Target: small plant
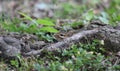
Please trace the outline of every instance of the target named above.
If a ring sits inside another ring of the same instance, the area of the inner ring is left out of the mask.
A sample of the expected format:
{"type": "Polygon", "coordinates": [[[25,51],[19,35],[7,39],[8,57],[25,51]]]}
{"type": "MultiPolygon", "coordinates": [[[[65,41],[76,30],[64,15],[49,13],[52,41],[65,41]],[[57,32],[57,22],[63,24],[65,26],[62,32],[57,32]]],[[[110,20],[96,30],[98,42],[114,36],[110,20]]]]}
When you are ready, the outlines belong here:
{"type": "MultiPolygon", "coordinates": [[[[25,19],[26,19],[32,22],[32,24],[30,24],[28,28],[32,28],[33,26],[33,29],[29,30],[29,31],[34,30],[35,28],[35,30],[36,34],[38,32],[44,32],[57,33],[59,31],[52,27],[56,25],[54,24],[50,21],[43,19],[36,19],[38,20],[32,19],[32,18],[28,16],[23,13],[19,13],[25,17],[25,19]],[[42,25],[42,27],[38,28],[39,24],[40,25],[42,25]],[[35,27],[36,28],[37,28],[36,30],[35,27]]],[[[27,25],[26,24],[26,26],[27,26],[27,25]]]]}
{"type": "Polygon", "coordinates": [[[98,52],[96,53],[100,52],[98,53],[104,53],[106,51],[103,47],[104,44],[103,40],[93,40],[93,42],[92,43],[88,43],[84,44],[80,43],[80,46],[88,51],[98,52]]]}
{"type": "Polygon", "coordinates": [[[8,31],[17,32],[25,33],[23,32],[28,33],[32,33],[33,35],[33,33],[39,36],[39,37],[48,41],[52,41],[53,39],[51,35],[46,33],[52,33],[50,34],[55,33],[57,33],[59,31],[53,27],[56,25],[51,21],[46,19],[32,19],[32,18],[28,16],[23,13],[21,13],[19,14],[25,17],[22,19],[15,18],[11,20],[5,20],[4,23],[3,21],[1,25],[3,26],[1,27],[8,31]],[[31,23],[27,24],[29,23],[25,24],[23,21],[22,23],[23,20],[27,20],[31,23]]]}
{"type": "Polygon", "coordinates": [[[90,52],[85,50],[85,49],[77,47],[78,46],[74,45],[69,49],[65,49],[59,53],[58,54],[54,54],[50,52],[49,54],[49,51],[47,55],[46,53],[44,59],[46,60],[45,63],[35,65],[34,69],[35,67],[38,71],[40,70],[47,71],[51,70],[49,71],[75,71],[84,70],[82,71],[86,70],[86,71],[90,70],[95,71],[104,70],[105,67],[104,66],[101,62],[103,61],[105,57],[99,53],[94,54],[94,52],[90,51],[90,52]],[[47,61],[47,66],[46,64],[47,61]],[[43,65],[45,64],[46,66],[43,65]]]}

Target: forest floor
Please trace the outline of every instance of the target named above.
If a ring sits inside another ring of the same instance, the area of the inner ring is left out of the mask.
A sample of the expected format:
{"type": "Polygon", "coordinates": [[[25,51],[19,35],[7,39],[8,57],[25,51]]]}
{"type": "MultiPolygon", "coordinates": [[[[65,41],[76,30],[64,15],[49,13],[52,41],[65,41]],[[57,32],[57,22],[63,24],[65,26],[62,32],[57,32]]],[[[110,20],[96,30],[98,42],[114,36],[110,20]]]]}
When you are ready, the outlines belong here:
{"type": "Polygon", "coordinates": [[[120,30],[120,1],[116,0],[73,0],[22,0],[0,0],[0,55],[0,71],[119,71],[120,69],[120,30]]]}

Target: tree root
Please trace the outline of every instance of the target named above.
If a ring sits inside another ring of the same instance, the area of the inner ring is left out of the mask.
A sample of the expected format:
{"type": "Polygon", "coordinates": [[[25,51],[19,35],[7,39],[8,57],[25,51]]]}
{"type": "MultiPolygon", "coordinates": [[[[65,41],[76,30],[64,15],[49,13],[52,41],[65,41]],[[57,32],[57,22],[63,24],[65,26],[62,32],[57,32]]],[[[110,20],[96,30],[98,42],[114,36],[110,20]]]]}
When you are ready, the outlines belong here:
{"type": "Polygon", "coordinates": [[[91,30],[81,31],[77,33],[72,36],[67,38],[60,42],[58,42],[54,44],[52,44],[46,47],[42,47],[44,48],[40,50],[35,50],[37,51],[34,50],[30,52],[23,54],[28,56],[32,55],[36,55],[41,53],[41,51],[45,50],[50,51],[54,51],[59,49],[63,49],[67,48],[73,44],[77,42],[84,37],[86,37],[88,35],[93,35],[97,33],[98,31],[98,29],[95,29],[91,30]]]}
{"type": "Polygon", "coordinates": [[[52,44],[48,46],[42,47],[44,48],[40,50],[32,51],[24,54],[29,56],[32,55],[37,55],[41,53],[41,51],[45,50],[48,51],[53,51],[62,49],[66,49],[70,47],[71,45],[76,43],[78,42],[82,42],[83,40],[87,40],[82,38],[87,38],[88,40],[92,40],[96,39],[105,41],[104,42],[104,45],[105,49],[110,50],[108,51],[116,52],[120,51],[120,30],[109,27],[111,26],[106,26],[105,24],[105,26],[94,28],[91,30],[86,30],[80,31],[72,36],[67,38],[62,41],[52,44]]]}

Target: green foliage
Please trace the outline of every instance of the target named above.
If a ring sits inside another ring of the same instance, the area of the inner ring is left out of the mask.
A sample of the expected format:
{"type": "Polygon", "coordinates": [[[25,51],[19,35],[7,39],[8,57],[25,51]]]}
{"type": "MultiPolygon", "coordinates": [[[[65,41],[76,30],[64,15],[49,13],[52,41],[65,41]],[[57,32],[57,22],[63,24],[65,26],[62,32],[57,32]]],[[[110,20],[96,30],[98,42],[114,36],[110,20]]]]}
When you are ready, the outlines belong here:
{"type": "Polygon", "coordinates": [[[84,23],[81,21],[77,21],[79,22],[73,22],[71,25],[72,28],[79,28],[84,26],[84,23]]]}
{"type": "Polygon", "coordinates": [[[61,5],[61,9],[55,12],[55,14],[56,12],[55,17],[57,16],[59,18],[70,18],[74,19],[76,18],[82,21],[84,25],[85,24],[87,23],[88,24],[91,19],[98,19],[105,24],[109,24],[114,26],[118,24],[120,20],[120,13],[119,15],[120,11],[118,10],[120,10],[119,6],[120,7],[119,3],[120,5],[120,1],[116,0],[111,0],[110,4],[109,2],[108,2],[110,5],[110,7],[106,7],[106,5],[101,5],[104,4],[101,0],[94,0],[91,2],[90,2],[87,0],[83,0],[80,2],[82,2],[81,4],[67,3],[66,2],[61,4],[59,5],[61,5]],[[96,11],[96,6],[100,6],[101,7],[105,6],[102,11],[100,9],[100,13],[96,14],[94,14],[94,11],[96,11]]]}
{"type": "Polygon", "coordinates": [[[35,29],[35,32],[34,33],[45,31],[45,32],[50,32],[50,33],[57,33],[58,31],[57,29],[53,28],[53,26],[55,26],[55,24],[52,23],[52,21],[49,21],[44,19],[37,19],[37,20],[35,20],[30,17],[22,13],[19,13],[25,17],[25,19],[30,20],[33,24],[30,24],[30,26],[28,28],[30,28],[31,30],[29,30],[30,31],[35,29]],[[43,27],[42,28],[38,29],[38,25],[40,24],[40,25],[43,25],[43,27]],[[32,29],[31,28],[32,28],[32,29]],[[36,28],[37,28],[37,29],[36,28]],[[47,28],[48,28],[48,29],[47,28]]]}
{"type": "Polygon", "coordinates": [[[50,21],[48,21],[44,19],[39,19],[38,18],[37,23],[48,26],[55,26],[55,24],[54,24],[50,21]]]}
{"type": "Polygon", "coordinates": [[[23,16],[25,17],[23,18],[31,21],[33,21],[33,19],[25,14],[21,12],[18,13],[23,16]]]}
{"type": "Polygon", "coordinates": [[[45,38],[43,39],[47,40],[52,41],[53,39],[50,40],[50,39],[52,36],[49,38],[46,36],[46,37],[44,36],[46,35],[42,35],[46,33],[52,33],[50,34],[55,33],[57,33],[59,31],[53,27],[56,25],[52,22],[52,19],[51,21],[46,19],[33,19],[25,14],[23,13],[19,13],[23,16],[25,17],[22,19],[15,18],[11,20],[5,20],[4,23],[3,21],[1,25],[3,26],[1,27],[8,31],[16,32],[20,32],[25,33],[23,32],[28,33],[34,33],[40,36],[40,38],[45,37],[45,38]],[[21,21],[25,21],[23,20],[28,21],[30,21],[30,23],[27,23],[27,24],[21,21]],[[44,33],[42,34],[40,33],[44,33]]]}
{"type": "Polygon", "coordinates": [[[95,71],[104,70],[105,67],[103,66],[101,62],[102,62],[102,59],[103,61],[105,57],[99,53],[95,54],[93,53],[95,52],[89,52],[82,48],[80,47],[79,49],[78,47],[74,45],[74,47],[73,45],[70,49],[66,50],[68,49],[65,49],[56,55],[51,52],[49,54],[49,51],[47,55],[46,53],[45,59],[47,59],[47,67],[41,64],[37,64],[37,68],[35,67],[33,67],[39,71],[39,70],[46,71],[50,71],[48,70],[53,71],[75,71],[84,70],[82,71],[86,70],[86,71],[90,70],[95,71]]]}
{"type": "Polygon", "coordinates": [[[15,66],[17,69],[19,66],[19,62],[16,60],[12,60],[10,61],[11,65],[15,66]]]}
{"type": "Polygon", "coordinates": [[[61,9],[56,11],[55,13],[55,17],[60,18],[75,18],[80,17],[80,16],[83,11],[83,6],[79,6],[71,3],[62,3],[61,5],[61,9]]]}
{"type": "Polygon", "coordinates": [[[53,33],[57,33],[58,31],[52,27],[44,27],[40,28],[40,31],[49,32],[53,33]]]}
{"type": "Polygon", "coordinates": [[[104,43],[102,39],[101,41],[99,40],[93,40],[93,42],[91,43],[87,42],[89,43],[85,44],[80,43],[80,46],[88,51],[91,51],[97,53],[95,52],[99,53],[98,52],[100,53],[104,53],[106,51],[103,47],[104,43]],[[97,48],[96,49],[96,47],[97,47],[97,48]]]}
{"type": "Polygon", "coordinates": [[[90,45],[88,44],[80,46],[79,47],[76,45],[71,46],[71,48],[62,50],[62,51],[59,50],[55,52],[43,51],[40,57],[23,58],[23,57],[19,55],[17,56],[18,60],[11,60],[11,65],[14,67],[16,67],[16,70],[21,71],[25,70],[26,71],[32,70],[43,71],[81,71],[79,70],[86,71],[90,71],[88,70],[97,71],[104,71],[115,70],[119,70],[119,65],[111,65],[111,62],[108,61],[106,62],[103,61],[107,58],[105,56],[100,53],[99,54],[99,50],[95,50],[96,47],[96,49],[99,47],[95,45],[99,43],[99,42],[100,41],[96,40],[90,45]],[[21,67],[19,67],[19,64],[21,64],[21,67]],[[87,48],[84,47],[88,46],[87,47],[87,48]],[[92,48],[93,47],[95,48],[92,48]],[[103,62],[105,63],[102,63],[103,62]]]}
{"type": "Polygon", "coordinates": [[[88,21],[91,21],[89,20],[93,19],[94,15],[93,10],[89,10],[87,13],[83,14],[83,18],[88,21]]]}

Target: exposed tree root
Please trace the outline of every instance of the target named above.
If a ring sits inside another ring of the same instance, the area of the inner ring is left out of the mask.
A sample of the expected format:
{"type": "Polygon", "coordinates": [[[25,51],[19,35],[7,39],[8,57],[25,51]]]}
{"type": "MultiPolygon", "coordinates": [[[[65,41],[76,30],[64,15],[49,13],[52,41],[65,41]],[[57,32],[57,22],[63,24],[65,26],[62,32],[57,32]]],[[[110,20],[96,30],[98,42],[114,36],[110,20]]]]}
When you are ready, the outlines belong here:
{"type": "Polygon", "coordinates": [[[82,38],[87,38],[88,40],[92,40],[97,39],[105,41],[104,42],[104,44],[105,48],[109,50],[110,51],[116,52],[120,51],[120,44],[119,46],[120,42],[120,31],[116,29],[111,28],[108,26],[100,26],[102,27],[98,27],[91,30],[84,30],[77,33],[72,36],[67,38],[62,41],[58,42],[54,44],[52,44],[48,46],[43,47],[43,49],[41,50],[32,51],[24,54],[29,56],[30,55],[36,55],[41,53],[41,51],[45,50],[49,51],[53,51],[59,49],[64,49],[68,48],[73,44],[78,43],[76,42],[81,42],[82,40],[86,40],[82,38]]]}
{"type": "Polygon", "coordinates": [[[53,51],[65,49],[69,48],[71,45],[76,44],[80,42],[86,43],[84,41],[88,40],[90,41],[96,39],[105,41],[104,42],[104,46],[107,50],[111,51],[116,52],[120,51],[120,31],[119,29],[115,29],[111,26],[107,25],[91,24],[87,26],[85,30],[85,28],[84,26],[84,30],[80,31],[77,33],[76,33],[70,37],[67,38],[62,40],[62,41],[52,44],[44,46],[44,48],[42,45],[42,48],[34,49],[36,50],[30,48],[34,46],[34,48],[39,47],[41,47],[40,43],[42,43],[43,45],[43,43],[38,41],[36,42],[40,42],[36,44],[38,45],[37,46],[33,43],[29,43],[28,41],[27,45],[24,41],[21,41],[12,37],[1,37],[0,40],[1,38],[0,43],[0,52],[1,50],[3,54],[4,52],[4,55],[8,56],[8,57],[12,55],[12,56],[16,56],[17,53],[20,53],[25,56],[38,55],[43,51],[45,50],[46,51],[53,51]],[[16,47],[19,45],[21,47],[16,47]],[[14,48],[13,52],[11,49],[13,49],[14,48]],[[22,44],[25,46],[20,45],[22,44]],[[17,42],[18,41],[20,42],[17,42]],[[23,50],[25,51],[22,51],[23,50]]]}
{"type": "Polygon", "coordinates": [[[88,35],[93,35],[97,33],[98,31],[98,29],[92,29],[94,30],[90,30],[82,31],[73,35],[73,36],[67,38],[60,42],[58,42],[54,44],[52,44],[46,47],[43,47],[43,49],[29,52],[24,54],[27,55],[36,55],[40,53],[41,53],[41,51],[45,50],[49,51],[53,51],[59,49],[64,49],[68,47],[77,42],[84,37],[86,37],[88,35]]]}

